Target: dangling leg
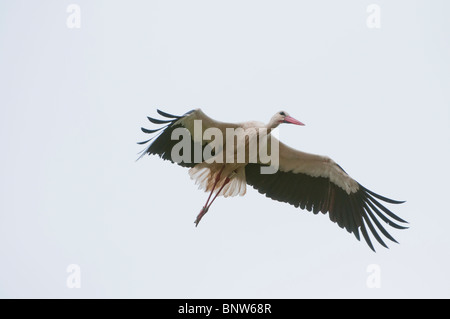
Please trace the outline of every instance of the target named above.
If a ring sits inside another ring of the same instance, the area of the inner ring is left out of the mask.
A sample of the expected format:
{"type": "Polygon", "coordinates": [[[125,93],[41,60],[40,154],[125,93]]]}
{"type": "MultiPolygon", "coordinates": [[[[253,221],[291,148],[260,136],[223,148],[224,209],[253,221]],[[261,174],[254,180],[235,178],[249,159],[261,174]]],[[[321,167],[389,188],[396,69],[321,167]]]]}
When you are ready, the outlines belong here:
{"type": "Polygon", "coordinates": [[[209,208],[215,200],[226,185],[230,182],[230,178],[228,177],[227,177],[224,182],[224,183],[218,191],[215,196],[211,202],[207,207],[206,210],[210,209],[209,208]]]}
{"type": "Polygon", "coordinates": [[[211,191],[205,204],[194,222],[196,225],[197,226],[200,221],[205,214],[207,213],[209,206],[208,204],[211,197],[217,184],[219,181],[223,170],[225,166],[223,166],[219,172],[216,178],[211,191]]]}
{"type": "Polygon", "coordinates": [[[231,178],[233,178],[236,174],[237,173],[235,169],[225,180],[224,183],[216,194],[212,201],[211,202],[206,208],[206,212],[207,211],[214,201],[218,196],[225,186],[230,182],[231,178]]]}
{"type": "MultiPolygon", "coordinates": [[[[218,196],[225,186],[230,182],[230,178],[228,177],[227,177],[224,182],[224,183],[221,187],[217,192],[210,204],[208,206],[208,203],[205,205],[200,213],[197,217],[195,223],[197,228],[198,224],[202,218],[208,211],[210,207],[214,201],[218,196]]],[[[211,192],[210,196],[212,194],[212,190],[211,192]]],[[[216,183],[217,185],[217,180],[216,183]]],[[[209,197],[208,200],[209,202],[209,197]]]]}

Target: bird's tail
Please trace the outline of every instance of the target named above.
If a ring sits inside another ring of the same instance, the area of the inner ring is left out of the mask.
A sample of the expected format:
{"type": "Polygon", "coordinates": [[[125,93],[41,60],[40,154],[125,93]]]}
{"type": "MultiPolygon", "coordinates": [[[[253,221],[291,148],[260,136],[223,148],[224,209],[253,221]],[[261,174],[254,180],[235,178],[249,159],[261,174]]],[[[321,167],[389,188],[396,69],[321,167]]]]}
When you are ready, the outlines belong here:
{"type": "Polygon", "coordinates": [[[246,194],[246,186],[245,167],[240,167],[235,170],[230,172],[225,169],[221,171],[223,164],[209,163],[203,162],[189,169],[189,175],[201,189],[207,192],[212,191],[217,179],[220,173],[220,177],[214,189],[216,191],[220,189],[225,182],[227,176],[230,180],[229,183],[224,186],[219,195],[219,196],[230,197],[239,195],[242,196],[246,194]]]}

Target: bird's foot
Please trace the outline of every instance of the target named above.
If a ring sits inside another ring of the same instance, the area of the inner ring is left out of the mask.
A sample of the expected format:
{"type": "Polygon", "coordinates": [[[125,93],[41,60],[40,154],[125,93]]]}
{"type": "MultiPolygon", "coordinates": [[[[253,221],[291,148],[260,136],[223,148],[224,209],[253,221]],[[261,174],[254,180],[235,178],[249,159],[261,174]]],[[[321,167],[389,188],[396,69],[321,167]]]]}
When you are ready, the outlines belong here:
{"type": "Polygon", "coordinates": [[[204,206],[198,215],[194,223],[195,223],[196,228],[197,227],[202,218],[207,212],[209,208],[209,206],[204,206]]]}

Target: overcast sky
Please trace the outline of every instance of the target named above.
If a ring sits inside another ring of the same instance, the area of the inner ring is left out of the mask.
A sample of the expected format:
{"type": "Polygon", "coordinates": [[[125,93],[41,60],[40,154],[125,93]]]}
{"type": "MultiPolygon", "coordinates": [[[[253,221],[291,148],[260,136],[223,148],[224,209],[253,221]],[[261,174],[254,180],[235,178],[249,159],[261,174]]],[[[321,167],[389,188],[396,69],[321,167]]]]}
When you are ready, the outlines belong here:
{"type": "Polygon", "coordinates": [[[450,1],[360,1],[101,1],[97,0],[41,1],[1,1],[0,6],[0,138],[2,153],[0,160],[0,297],[51,297],[70,298],[113,297],[178,298],[375,298],[450,297],[450,246],[448,197],[450,117],[450,1]],[[390,209],[410,223],[410,229],[390,232],[401,244],[391,243],[389,251],[377,245],[377,254],[328,219],[269,199],[249,188],[246,197],[218,199],[196,229],[193,223],[207,196],[194,185],[185,169],[151,156],[135,161],[142,147],[135,143],[146,138],[139,127],[151,127],[145,116],[156,115],[156,107],[177,115],[198,107],[215,119],[233,122],[252,120],[267,122],[274,113],[284,109],[307,126],[280,126],[280,140],[303,151],[330,156],[362,185],[385,196],[408,202],[390,209]],[[80,288],[69,288],[67,266],[78,265],[80,288]],[[374,2],[380,10],[380,28],[368,28],[373,25],[366,8],[374,2]],[[379,289],[366,284],[377,268],[379,289]],[[80,25],[75,18],[76,8],[80,8],[80,25]]]}

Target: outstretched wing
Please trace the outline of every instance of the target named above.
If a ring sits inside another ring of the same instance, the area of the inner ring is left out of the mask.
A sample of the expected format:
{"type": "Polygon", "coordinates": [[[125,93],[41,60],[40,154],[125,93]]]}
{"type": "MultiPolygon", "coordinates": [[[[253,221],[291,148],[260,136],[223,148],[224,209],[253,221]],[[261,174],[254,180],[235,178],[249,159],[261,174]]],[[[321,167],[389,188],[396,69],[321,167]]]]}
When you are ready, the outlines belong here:
{"type": "Polygon", "coordinates": [[[392,204],[399,204],[404,202],[390,199],[379,195],[365,188],[350,177],[341,167],[328,157],[304,153],[291,148],[279,141],[279,170],[274,174],[261,174],[260,168],[262,164],[247,164],[246,169],[247,183],[269,198],[286,203],[311,211],[315,214],[319,212],[328,213],[330,220],[336,223],[341,227],[354,234],[356,238],[360,241],[360,230],[368,245],[374,252],[375,250],[369,236],[369,231],[382,246],[387,247],[379,233],[394,242],[398,242],[386,231],[380,220],[393,228],[402,229],[408,228],[393,222],[408,223],[397,216],[384,206],[381,202],[392,204]]]}
{"type": "Polygon", "coordinates": [[[151,138],[139,143],[140,145],[149,144],[142,152],[140,158],[146,154],[150,155],[153,154],[184,167],[192,167],[205,160],[204,155],[204,149],[207,145],[207,141],[202,139],[204,131],[209,128],[216,128],[222,131],[224,137],[226,128],[237,128],[238,124],[219,122],[209,117],[200,109],[196,109],[188,112],[181,116],[174,115],[158,110],[157,111],[164,119],[156,119],[148,116],[148,119],[152,124],[163,125],[155,129],[140,128],[144,133],[153,135],[151,138]],[[187,149],[182,148],[180,152],[187,151],[190,155],[190,160],[184,161],[176,161],[172,156],[172,148],[181,141],[176,138],[172,138],[172,133],[179,127],[189,133],[190,138],[190,144],[187,149]],[[194,132],[194,124],[196,120],[201,120],[201,132],[194,132]],[[201,148],[201,154],[197,154],[199,158],[195,158],[195,152],[199,152],[201,148]],[[195,138],[200,135],[199,139],[195,138]]]}

